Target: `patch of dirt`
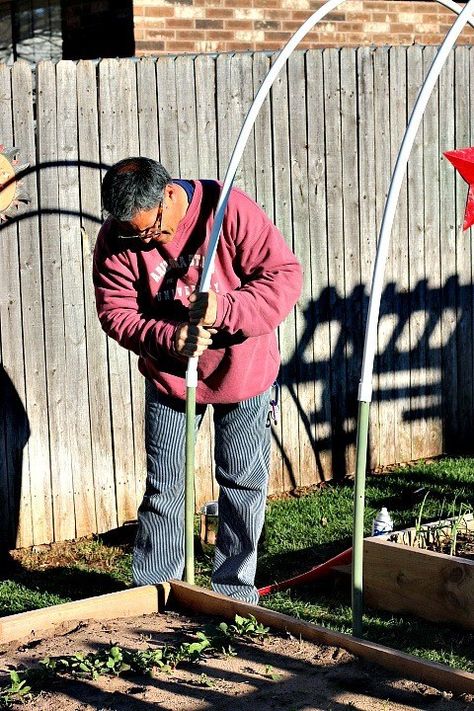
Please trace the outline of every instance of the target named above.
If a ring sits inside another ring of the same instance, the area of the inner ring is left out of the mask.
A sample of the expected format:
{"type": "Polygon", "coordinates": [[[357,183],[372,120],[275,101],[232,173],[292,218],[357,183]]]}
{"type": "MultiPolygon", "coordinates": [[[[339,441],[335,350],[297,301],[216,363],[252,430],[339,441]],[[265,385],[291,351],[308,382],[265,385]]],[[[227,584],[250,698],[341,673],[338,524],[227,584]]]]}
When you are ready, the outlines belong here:
{"type": "Polygon", "coordinates": [[[448,535],[445,540],[441,541],[437,544],[429,542],[425,545],[426,549],[433,551],[451,555],[452,554],[458,557],[474,560],[474,531],[467,531],[457,533],[455,549],[454,553],[451,552],[451,539],[448,535]]]}
{"type": "MultiPolygon", "coordinates": [[[[467,711],[473,698],[457,698],[428,686],[401,678],[373,665],[368,664],[339,648],[318,645],[286,635],[272,634],[261,642],[232,642],[237,656],[209,656],[195,665],[186,664],[169,674],[158,672],[152,676],[102,677],[95,681],[61,678],[21,708],[27,711],[149,711],[153,709],[195,711],[214,709],[221,711],[339,711],[350,708],[366,711],[467,711]]],[[[130,650],[161,647],[165,644],[176,645],[191,640],[210,623],[216,626],[218,620],[167,612],[159,614],[105,622],[84,622],[74,628],[70,625],[54,636],[0,647],[0,671],[3,682],[9,669],[23,665],[27,667],[37,665],[41,658],[100,651],[113,643],[130,650]]]]}

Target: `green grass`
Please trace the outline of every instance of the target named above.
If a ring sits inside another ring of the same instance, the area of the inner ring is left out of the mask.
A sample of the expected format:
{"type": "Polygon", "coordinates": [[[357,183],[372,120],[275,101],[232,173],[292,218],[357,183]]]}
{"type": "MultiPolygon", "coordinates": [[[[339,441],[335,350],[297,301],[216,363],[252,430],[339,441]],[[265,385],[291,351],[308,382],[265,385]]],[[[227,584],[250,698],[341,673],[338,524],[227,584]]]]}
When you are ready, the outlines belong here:
{"type": "MultiPolygon", "coordinates": [[[[257,582],[259,586],[286,579],[330,558],[351,545],[352,527],[352,482],[327,485],[308,495],[271,501],[268,506],[264,540],[261,544],[257,582]]],[[[22,559],[22,564],[10,578],[0,583],[0,616],[124,588],[131,583],[131,542],[111,546],[99,540],[83,540],[70,547],[58,559],[61,564],[52,568],[46,567],[41,552],[22,559]]],[[[474,507],[474,459],[447,459],[428,464],[422,463],[385,474],[368,476],[366,491],[365,531],[369,534],[373,517],[381,506],[388,506],[397,529],[414,525],[425,493],[430,492],[423,508],[423,520],[432,520],[442,511],[446,516],[450,503],[463,501],[474,507]]],[[[364,633],[367,638],[419,656],[473,672],[472,636],[463,629],[448,625],[432,624],[414,617],[366,610],[364,617],[364,633]]],[[[348,585],[329,578],[323,582],[298,587],[262,598],[262,604],[272,609],[344,632],[351,632],[350,590],[348,585]]],[[[196,583],[209,587],[211,564],[210,556],[199,554],[196,566],[196,583]]]]}

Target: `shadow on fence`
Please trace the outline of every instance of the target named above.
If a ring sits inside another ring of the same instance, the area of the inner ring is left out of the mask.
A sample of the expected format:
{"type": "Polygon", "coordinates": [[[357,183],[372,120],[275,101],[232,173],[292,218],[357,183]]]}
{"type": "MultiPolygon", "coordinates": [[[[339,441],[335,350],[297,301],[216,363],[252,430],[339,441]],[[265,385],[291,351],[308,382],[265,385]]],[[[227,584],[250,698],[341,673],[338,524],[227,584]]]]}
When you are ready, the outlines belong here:
{"type": "MultiPolygon", "coordinates": [[[[441,288],[430,287],[426,279],[420,280],[412,291],[400,290],[395,283],[386,284],[381,300],[380,321],[384,320],[384,343],[379,335],[379,353],[374,362],[374,407],[404,401],[400,419],[405,424],[436,419],[440,421],[444,453],[470,454],[474,451],[472,435],[473,404],[473,353],[472,346],[473,324],[473,288],[471,284],[461,285],[457,276],[450,276],[441,288]],[[423,323],[414,326],[415,318],[423,323]]],[[[320,455],[327,450],[332,451],[332,471],[337,479],[347,473],[347,451],[356,443],[357,393],[360,376],[368,299],[364,285],[358,285],[348,297],[342,297],[334,287],[323,289],[318,299],[309,301],[303,312],[305,327],[293,354],[282,366],[281,383],[287,387],[315,454],[317,468],[321,479],[326,478],[320,455]],[[329,358],[308,360],[305,356],[312,343],[317,344],[321,326],[331,340],[329,358]],[[299,386],[313,384],[321,394],[319,405],[310,411],[302,407],[298,392],[299,386]],[[318,427],[331,433],[322,438],[315,435],[318,427]],[[354,423],[349,429],[344,427],[345,420],[354,423]],[[338,335],[332,339],[331,330],[338,335]]],[[[297,479],[279,436],[274,432],[274,438],[296,488],[297,479]]]]}
{"type": "Polygon", "coordinates": [[[2,493],[0,509],[3,523],[0,529],[0,566],[9,562],[5,560],[6,551],[15,547],[17,529],[18,525],[21,494],[21,479],[24,453],[24,449],[30,436],[30,429],[28,417],[20,396],[3,366],[0,366],[0,413],[2,445],[0,449],[1,476],[0,489],[2,493]]]}

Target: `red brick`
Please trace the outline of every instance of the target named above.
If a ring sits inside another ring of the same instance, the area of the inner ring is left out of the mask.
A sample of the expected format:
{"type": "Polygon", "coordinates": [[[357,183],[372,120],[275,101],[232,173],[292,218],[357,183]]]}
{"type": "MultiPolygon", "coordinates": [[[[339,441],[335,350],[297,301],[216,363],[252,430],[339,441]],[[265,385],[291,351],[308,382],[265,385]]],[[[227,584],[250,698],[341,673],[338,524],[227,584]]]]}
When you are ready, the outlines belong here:
{"type": "Polygon", "coordinates": [[[155,42],[147,41],[140,41],[136,43],[136,49],[140,51],[155,51],[153,50],[159,51],[164,49],[164,41],[153,41],[155,42]]]}
{"type": "Polygon", "coordinates": [[[170,7],[145,7],[145,15],[148,17],[170,17],[174,16],[174,8],[170,7]]]}
{"type": "Polygon", "coordinates": [[[192,29],[192,20],[180,18],[171,18],[166,21],[166,28],[183,29],[192,29]]]}
{"type": "Polygon", "coordinates": [[[215,19],[211,20],[212,19],[206,19],[202,20],[200,19],[195,20],[195,25],[196,29],[202,30],[213,29],[222,29],[224,25],[223,21],[215,19]]]}
{"type": "Polygon", "coordinates": [[[223,41],[233,41],[235,36],[234,32],[223,30],[219,31],[209,31],[205,33],[205,39],[223,41]]]}
{"type": "Polygon", "coordinates": [[[159,29],[157,30],[150,29],[145,32],[146,39],[149,40],[173,38],[175,37],[175,30],[171,30],[159,29]]]}
{"type": "Polygon", "coordinates": [[[234,16],[234,10],[229,8],[206,8],[206,17],[220,19],[224,19],[229,18],[234,16]]]}
{"type": "Polygon", "coordinates": [[[231,30],[229,29],[236,30],[254,30],[254,25],[253,21],[247,20],[225,20],[225,28],[231,30]]]}

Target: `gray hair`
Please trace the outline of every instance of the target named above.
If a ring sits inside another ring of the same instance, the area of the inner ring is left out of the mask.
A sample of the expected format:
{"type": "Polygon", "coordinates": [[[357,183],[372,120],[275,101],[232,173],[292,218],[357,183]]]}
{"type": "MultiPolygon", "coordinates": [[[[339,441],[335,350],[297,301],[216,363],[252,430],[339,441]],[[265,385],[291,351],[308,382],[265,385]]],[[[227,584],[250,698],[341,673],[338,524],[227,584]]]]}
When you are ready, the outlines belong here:
{"type": "Polygon", "coordinates": [[[171,177],[167,171],[161,164],[154,160],[142,157],[131,157],[119,161],[110,168],[105,175],[102,184],[102,201],[104,209],[111,215],[121,221],[127,221],[133,218],[138,212],[150,210],[159,205],[163,197],[165,188],[171,181],[171,177]]]}

